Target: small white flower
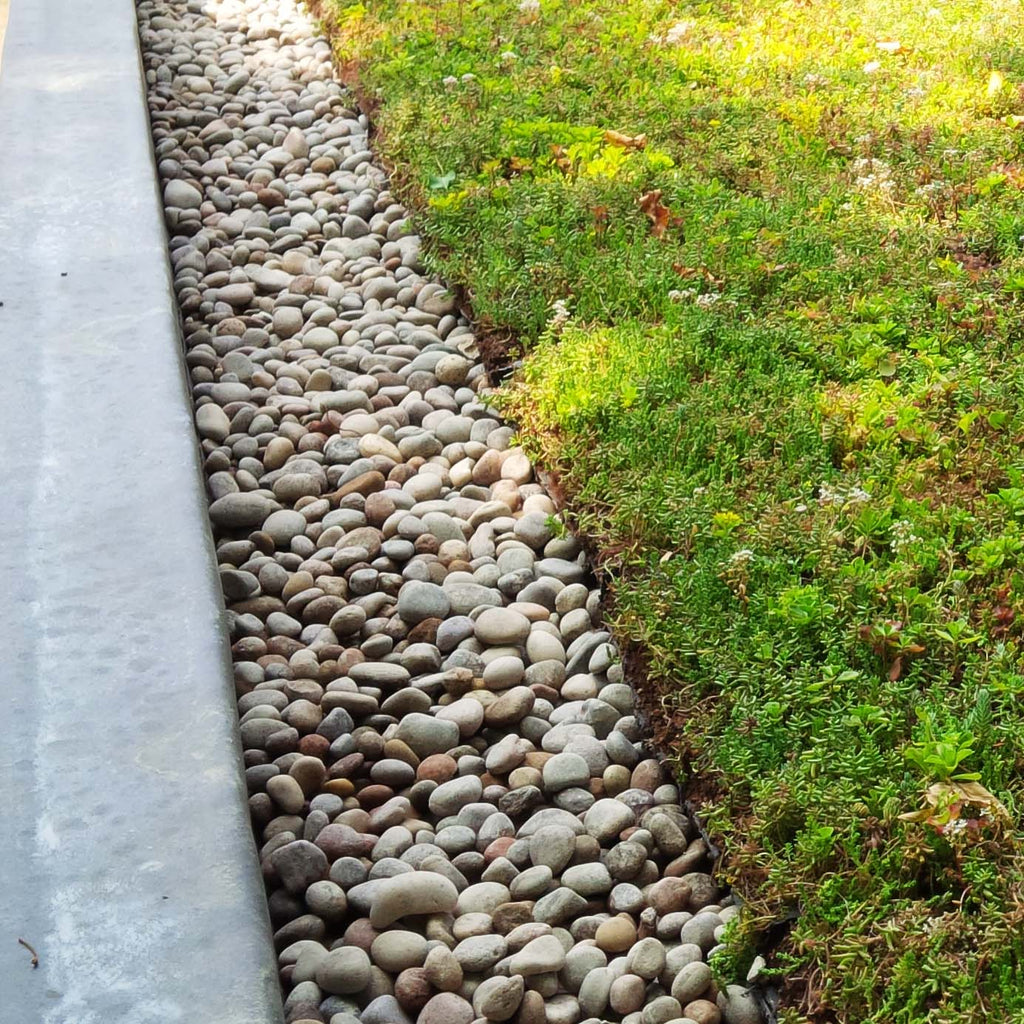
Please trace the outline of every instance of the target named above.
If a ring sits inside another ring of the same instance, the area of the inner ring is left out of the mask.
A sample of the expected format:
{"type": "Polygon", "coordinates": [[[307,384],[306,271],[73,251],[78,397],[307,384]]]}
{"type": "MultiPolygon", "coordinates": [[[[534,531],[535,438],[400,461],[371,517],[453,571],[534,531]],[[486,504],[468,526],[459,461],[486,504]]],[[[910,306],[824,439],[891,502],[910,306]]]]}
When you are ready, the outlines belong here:
{"type": "Polygon", "coordinates": [[[874,60],[864,64],[862,69],[865,74],[875,74],[881,67],[881,62],[874,60]]]}
{"type": "Polygon", "coordinates": [[[514,51],[508,50],[500,53],[500,60],[504,63],[511,63],[519,59],[519,56],[514,51]]]}
{"type": "Polygon", "coordinates": [[[904,95],[910,99],[921,99],[925,97],[926,92],[923,88],[915,86],[904,90],[904,95]]]}
{"type": "Polygon", "coordinates": [[[809,73],[804,76],[802,82],[804,86],[811,88],[828,85],[830,81],[824,76],[814,73],[809,73]]]}
{"type": "Polygon", "coordinates": [[[754,560],[754,554],[752,550],[744,548],[738,550],[731,555],[728,560],[731,566],[736,567],[744,567],[754,560]]]}
{"type": "Polygon", "coordinates": [[[720,301],[722,297],[721,293],[713,292],[702,294],[697,296],[695,300],[698,307],[705,309],[710,308],[720,301]]]}
{"type": "Polygon", "coordinates": [[[694,488],[692,492],[693,496],[698,496],[702,495],[706,492],[707,488],[704,486],[699,486],[694,488]]]}
{"type": "Polygon", "coordinates": [[[922,539],[912,532],[912,524],[906,520],[897,520],[892,525],[892,539],[890,543],[891,552],[898,554],[922,539]]]}
{"type": "Polygon", "coordinates": [[[794,510],[799,513],[803,513],[807,511],[808,507],[805,503],[800,503],[795,506],[794,510]]]}
{"type": "Polygon", "coordinates": [[[518,7],[520,13],[532,16],[539,15],[540,11],[540,0],[520,0],[518,7]]]}
{"type": "Polygon", "coordinates": [[[464,84],[468,84],[473,82],[477,80],[477,76],[475,74],[467,72],[461,76],[461,82],[464,84]]]}
{"type": "Polygon", "coordinates": [[[855,160],[852,168],[855,175],[855,187],[864,191],[878,190],[887,191],[892,190],[895,186],[895,182],[891,179],[892,171],[890,166],[883,161],[867,157],[855,160]]]}
{"type": "Polygon", "coordinates": [[[441,80],[444,86],[449,89],[456,87],[459,83],[459,80],[454,76],[450,75],[445,77],[441,80]]]}
{"type": "Polygon", "coordinates": [[[565,325],[571,318],[571,313],[565,300],[559,299],[552,304],[552,314],[549,320],[549,329],[554,333],[559,333],[565,325]]]}
{"type": "Polygon", "coordinates": [[[949,190],[948,184],[944,181],[936,180],[921,186],[915,189],[915,194],[920,197],[930,200],[939,198],[947,194],[949,190]]]}
{"type": "Polygon", "coordinates": [[[867,503],[872,499],[870,493],[857,485],[847,490],[842,488],[835,488],[823,483],[819,488],[818,503],[824,506],[837,506],[844,507],[851,504],[867,503]]]}
{"type": "Polygon", "coordinates": [[[697,296],[696,290],[692,288],[670,290],[668,294],[669,301],[681,302],[693,299],[697,296]]]}

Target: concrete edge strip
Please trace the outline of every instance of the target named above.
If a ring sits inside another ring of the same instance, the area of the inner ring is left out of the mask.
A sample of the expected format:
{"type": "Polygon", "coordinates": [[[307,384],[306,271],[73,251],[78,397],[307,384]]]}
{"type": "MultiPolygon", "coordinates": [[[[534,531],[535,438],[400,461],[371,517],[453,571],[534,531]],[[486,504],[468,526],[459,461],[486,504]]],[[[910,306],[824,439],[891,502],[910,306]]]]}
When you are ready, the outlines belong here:
{"type": "Polygon", "coordinates": [[[0,118],[6,140],[0,151],[0,329],[5,361],[0,532],[0,719],[0,812],[7,827],[0,870],[0,978],[4,978],[1,1019],[57,1024],[171,1024],[185,1020],[272,1024],[282,1016],[264,894],[248,822],[222,608],[188,399],[146,108],[133,4],[128,0],[13,0],[0,77],[0,118]]]}

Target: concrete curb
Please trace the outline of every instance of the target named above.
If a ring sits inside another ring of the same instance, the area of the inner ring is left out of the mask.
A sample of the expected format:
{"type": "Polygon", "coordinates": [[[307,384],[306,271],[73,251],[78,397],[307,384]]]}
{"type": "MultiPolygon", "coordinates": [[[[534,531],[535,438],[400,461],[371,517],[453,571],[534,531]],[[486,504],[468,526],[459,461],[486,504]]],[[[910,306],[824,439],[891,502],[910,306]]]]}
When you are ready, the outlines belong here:
{"type": "Polygon", "coordinates": [[[0,862],[0,1021],[51,1024],[168,1024],[193,1020],[253,1024],[281,1021],[281,1010],[265,900],[248,821],[222,611],[184,375],[138,52],[134,8],[130,0],[13,0],[0,75],[0,254],[0,332],[4,353],[0,598],[0,816],[6,831],[0,862]],[[39,952],[36,970],[20,937],[39,952]]]}

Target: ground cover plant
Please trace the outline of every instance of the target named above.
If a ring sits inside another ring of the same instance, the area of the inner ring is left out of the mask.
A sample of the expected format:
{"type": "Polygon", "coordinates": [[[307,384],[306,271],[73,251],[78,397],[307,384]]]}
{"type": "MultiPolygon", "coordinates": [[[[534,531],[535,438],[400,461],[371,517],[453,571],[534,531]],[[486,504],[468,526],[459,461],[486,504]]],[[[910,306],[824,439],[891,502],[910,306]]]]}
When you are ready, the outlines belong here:
{"type": "Polygon", "coordinates": [[[521,425],[524,444],[557,474],[576,524],[605,554],[619,636],[638,642],[693,798],[728,852],[721,871],[748,902],[749,915],[717,966],[723,975],[742,976],[769,924],[792,919],[770,962],[779,973],[785,1021],[959,1022],[1024,1019],[1024,845],[1020,828],[1024,718],[1021,630],[1024,619],[1024,356],[1024,53],[1019,2],[852,0],[688,4],[607,0],[371,0],[322,8],[342,59],[375,104],[380,143],[405,193],[417,202],[436,270],[465,288],[482,329],[519,338],[528,355],[498,400],[521,425]]]}

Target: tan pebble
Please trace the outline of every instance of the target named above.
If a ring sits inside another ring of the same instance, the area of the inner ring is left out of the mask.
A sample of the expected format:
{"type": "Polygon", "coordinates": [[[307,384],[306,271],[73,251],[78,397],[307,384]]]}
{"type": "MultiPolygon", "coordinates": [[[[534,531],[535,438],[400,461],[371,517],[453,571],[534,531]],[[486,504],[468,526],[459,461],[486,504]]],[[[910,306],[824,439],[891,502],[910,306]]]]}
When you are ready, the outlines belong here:
{"type": "Polygon", "coordinates": [[[499,480],[501,475],[501,453],[493,449],[489,449],[474,465],[472,473],[472,482],[481,486],[490,486],[499,480]]]}
{"type": "Polygon", "coordinates": [[[336,795],[343,798],[351,796],[354,792],[354,785],[350,780],[344,779],[335,779],[325,782],[322,786],[323,791],[336,795]]]}
{"type": "Polygon", "coordinates": [[[314,586],[314,579],[311,573],[300,571],[291,575],[285,584],[282,590],[282,597],[286,601],[298,594],[310,589],[314,586]]]}
{"type": "Polygon", "coordinates": [[[614,1011],[623,1015],[639,1011],[644,1003],[646,991],[646,984],[643,979],[636,975],[626,974],[613,981],[609,995],[609,1004],[614,1011]]]}
{"type": "Polygon", "coordinates": [[[416,768],[420,765],[421,761],[415,753],[404,741],[395,738],[385,741],[383,752],[385,757],[400,760],[416,768]]]}
{"type": "Polygon", "coordinates": [[[459,962],[450,949],[437,945],[428,952],[424,965],[424,972],[429,982],[440,991],[455,992],[461,987],[463,980],[463,972],[459,962]]]}
{"type": "Polygon", "coordinates": [[[507,480],[499,480],[490,486],[491,499],[496,501],[503,502],[514,512],[519,509],[521,502],[518,486],[514,482],[507,480]]]}
{"type": "Polygon", "coordinates": [[[299,814],[305,802],[305,796],[301,787],[295,779],[288,775],[279,775],[271,778],[267,781],[266,789],[268,794],[281,809],[288,814],[299,814]]]}
{"type": "Polygon", "coordinates": [[[308,796],[314,795],[326,777],[326,768],[322,761],[311,757],[301,756],[292,763],[289,773],[299,784],[308,796]]]}
{"type": "Polygon", "coordinates": [[[533,479],[533,469],[531,463],[523,451],[517,448],[512,448],[503,453],[501,468],[501,477],[518,485],[526,484],[533,479]]]}
{"type": "Polygon", "coordinates": [[[637,936],[636,926],[628,915],[621,915],[601,923],[595,934],[594,939],[598,947],[606,952],[625,952],[636,942],[637,936]]]}
{"type": "Polygon", "coordinates": [[[263,463],[268,472],[281,468],[295,451],[294,443],[287,438],[278,436],[272,439],[267,446],[263,458],[263,463]]]}
{"type": "Polygon", "coordinates": [[[692,1019],[697,1024],[720,1024],[722,1018],[721,1013],[716,1004],[704,999],[698,999],[687,1004],[683,1009],[683,1017],[692,1019]]]}
{"type": "Polygon", "coordinates": [[[535,768],[527,766],[523,766],[515,769],[509,774],[508,781],[510,788],[519,788],[527,786],[535,786],[540,788],[542,783],[542,775],[541,771],[535,768]]]}

